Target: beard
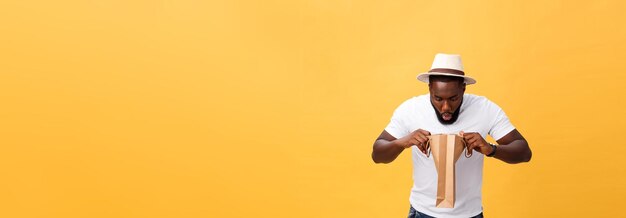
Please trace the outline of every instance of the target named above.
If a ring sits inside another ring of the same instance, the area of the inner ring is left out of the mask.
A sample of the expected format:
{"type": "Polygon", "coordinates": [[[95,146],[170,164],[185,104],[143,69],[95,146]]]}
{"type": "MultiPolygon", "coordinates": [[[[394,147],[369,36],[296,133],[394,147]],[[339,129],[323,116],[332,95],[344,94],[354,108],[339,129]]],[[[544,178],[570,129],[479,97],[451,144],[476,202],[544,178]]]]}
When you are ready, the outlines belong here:
{"type": "Polygon", "coordinates": [[[460,112],[461,107],[462,105],[462,101],[461,103],[457,109],[450,115],[452,115],[450,120],[445,120],[443,117],[442,113],[440,113],[431,101],[431,104],[436,114],[437,119],[438,119],[441,124],[448,125],[452,124],[458,119],[460,112]]]}

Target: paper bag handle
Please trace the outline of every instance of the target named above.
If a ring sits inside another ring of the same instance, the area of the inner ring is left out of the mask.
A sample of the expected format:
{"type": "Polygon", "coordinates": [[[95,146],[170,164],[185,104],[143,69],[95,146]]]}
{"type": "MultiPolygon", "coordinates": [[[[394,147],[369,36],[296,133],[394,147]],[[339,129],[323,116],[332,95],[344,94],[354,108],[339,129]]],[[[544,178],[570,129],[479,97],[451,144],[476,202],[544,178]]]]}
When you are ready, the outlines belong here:
{"type": "Polygon", "coordinates": [[[469,148],[466,142],[465,143],[465,139],[462,140],[465,148],[464,149],[466,150],[465,155],[466,158],[470,158],[472,156],[472,152],[469,148]]]}
{"type": "MultiPolygon", "coordinates": [[[[464,139],[462,141],[464,145],[464,149],[466,150],[465,155],[466,158],[470,158],[472,155],[472,151],[468,148],[467,144],[464,139]]],[[[429,139],[426,143],[427,154],[426,152],[427,159],[429,157],[431,153],[430,142],[430,137],[428,137],[429,139]]]]}
{"type": "Polygon", "coordinates": [[[428,142],[427,140],[426,145],[427,152],[426,154],[427,158],[429,157],[431,153],[430,144],[430,137],[428,137],[428,142]]]}

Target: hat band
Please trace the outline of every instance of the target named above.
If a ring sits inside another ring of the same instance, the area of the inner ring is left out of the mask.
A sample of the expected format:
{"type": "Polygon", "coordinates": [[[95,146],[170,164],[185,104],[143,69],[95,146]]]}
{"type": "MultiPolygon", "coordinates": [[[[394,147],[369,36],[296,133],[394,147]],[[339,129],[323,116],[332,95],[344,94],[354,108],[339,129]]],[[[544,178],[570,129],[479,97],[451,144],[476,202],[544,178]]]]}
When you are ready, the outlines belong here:
{"type": "Polygon", "coordinates": [[[433,68],[435,69],[431,69],[429,72],[446,73],[459,75],[463,76],[465,75],[464,72],[459,70],[446,68],[433,68]]]}

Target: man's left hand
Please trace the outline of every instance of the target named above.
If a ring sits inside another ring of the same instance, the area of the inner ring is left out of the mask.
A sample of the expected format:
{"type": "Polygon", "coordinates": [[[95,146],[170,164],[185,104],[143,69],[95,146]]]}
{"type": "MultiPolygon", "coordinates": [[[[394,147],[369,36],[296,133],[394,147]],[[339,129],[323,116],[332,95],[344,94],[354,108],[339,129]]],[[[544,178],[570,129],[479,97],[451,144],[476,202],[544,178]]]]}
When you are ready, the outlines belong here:
{"type": "Polygon", "coordinates": [[[475,150],[485,155],[490,154],[493,150],[492,146],[486,142],[486,141],[480,134],[475,132],[467,133],[466,133],[462,131],[458,134],[462,137],[463,137],[468,146],[468,150],[475,150]]]}

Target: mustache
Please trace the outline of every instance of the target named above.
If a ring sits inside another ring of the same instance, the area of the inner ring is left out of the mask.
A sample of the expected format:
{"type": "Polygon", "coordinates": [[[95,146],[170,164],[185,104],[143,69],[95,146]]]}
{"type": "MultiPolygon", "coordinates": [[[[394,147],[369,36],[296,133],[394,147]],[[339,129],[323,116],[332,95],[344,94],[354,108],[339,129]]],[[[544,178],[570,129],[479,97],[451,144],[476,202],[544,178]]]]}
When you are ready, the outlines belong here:
{"type": "Polygon", "coordinates": [[[440,113],[432,102],[431,100],[431,105],[433,108],[436,114],[436,116],[440,123],[447,125],[454,123],[458,119],[460,112],[461,107],[463,102],[461,100],[461,104],[458,107],[454,112],[446,112],[440,113]],[[443,118],[443,114],[448,114],[452,116],[452,119],[448,120],[446,120],[443,118]]]}

